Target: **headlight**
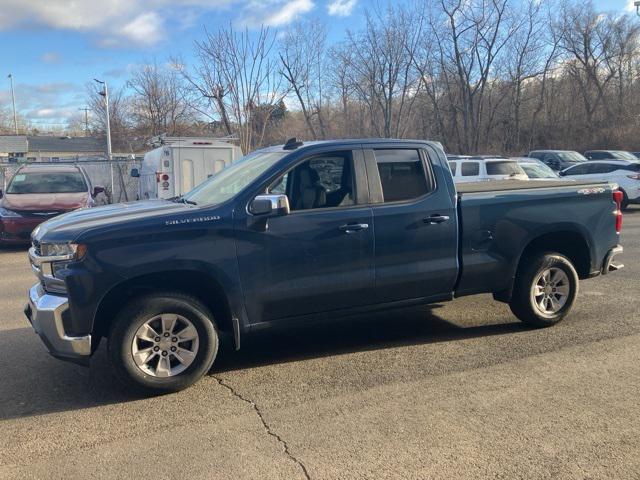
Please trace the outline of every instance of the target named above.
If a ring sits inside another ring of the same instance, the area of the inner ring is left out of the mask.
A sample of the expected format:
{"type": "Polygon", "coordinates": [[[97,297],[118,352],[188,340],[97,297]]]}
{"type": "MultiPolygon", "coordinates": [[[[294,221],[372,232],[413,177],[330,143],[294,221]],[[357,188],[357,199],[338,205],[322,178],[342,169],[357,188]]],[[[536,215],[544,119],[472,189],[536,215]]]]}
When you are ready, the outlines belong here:
{"type": "Polygon", "coordinates": [[[11,210],[5,209],[7,208],[0,207],[0,217],[19,217],[21,216],[17,213],[11,210]]]}
{"type": "Polygon", "coordinates": [[[42,243],[40,247],[40,257],[61,257],[65,259],[79,259],[83,257],[86,252],[86,246],[81,244],[67,243],[42,243]]]}

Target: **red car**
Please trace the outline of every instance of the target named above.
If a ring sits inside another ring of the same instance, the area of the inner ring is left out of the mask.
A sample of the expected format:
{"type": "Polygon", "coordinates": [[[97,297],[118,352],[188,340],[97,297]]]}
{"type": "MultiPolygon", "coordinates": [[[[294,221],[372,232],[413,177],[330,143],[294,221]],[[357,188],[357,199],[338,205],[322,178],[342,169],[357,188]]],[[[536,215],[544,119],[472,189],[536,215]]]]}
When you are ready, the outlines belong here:
{"type": "Polygon", "coordinates": [[[104,187],[96,186],[92,188],[89,178],[81,167],[73,165],[29,165],[20,167],[10,181],[5,191],[0,190],[0,244],[21,244],[29,242],[32,230],[41,223],[55,216],[75,209],[94,206],[94,197],[104,191],[104,187]]]}

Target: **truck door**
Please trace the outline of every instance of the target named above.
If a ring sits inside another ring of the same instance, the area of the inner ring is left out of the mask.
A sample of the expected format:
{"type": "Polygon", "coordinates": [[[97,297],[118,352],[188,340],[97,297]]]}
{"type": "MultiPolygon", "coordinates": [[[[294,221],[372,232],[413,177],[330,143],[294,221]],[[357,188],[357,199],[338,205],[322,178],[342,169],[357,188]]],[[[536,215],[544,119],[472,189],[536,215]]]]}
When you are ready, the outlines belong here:
{"type": "Polygon", "coordinates": [[[453,290],[458,271],[457,252],[457,223],[455,207],[445,183],[444,175],[449,173],[438,163],[433,164],[423,144],[414,148],[382,146],[365,150],[366,166],[370,185],[375,236],[375,297],[377,302],[388,302],[411,299],[435,298],[448,295],[453,290]]]}
{"type": "MultiPolygon", "coordinates": [[[[239,216],[236,221],[236,234],[240,274],[247,312],[252,323],[338,310],[369,304],[373,301],[374,274],[373,269],[373,232],[371,208],[367,205],[368,195],[362,150],[334,149],[312,155],[303,159],[266,189],[270,193],[287,194],[291,210],[290,215],[269,219],[267,231],[256,231],[247,226],[247,217],[239,216]]],[[[245,206],[236,206],[236,211],[247,211],[245,206]]]]}

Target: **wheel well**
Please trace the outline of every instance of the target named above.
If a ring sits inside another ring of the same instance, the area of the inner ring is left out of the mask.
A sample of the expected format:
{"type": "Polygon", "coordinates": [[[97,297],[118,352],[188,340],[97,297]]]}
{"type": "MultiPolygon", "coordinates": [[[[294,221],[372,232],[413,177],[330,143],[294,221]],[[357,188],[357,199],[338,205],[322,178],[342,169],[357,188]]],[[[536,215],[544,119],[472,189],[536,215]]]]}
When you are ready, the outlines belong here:
{"type": "Polygon", "coordinates": [[[132,299],[143,294],[160,291],[177,291],[197,297],[202,303],[210,309],[216,320],[217,327],[223,332],[233,334],[232,316],[226,295],[222,287],[215,279],[208,275],[197,271],[179,271],[165,271],[141,276],[126,280],[112,288],[103,298],[98,306],[94,321],[94,333],[100,337],[106,337],[112,320],[119,310],[132,299]]]}
{"type": "Polygon", "coordinates": [[[579,278],[583,279],[589,276],[591,268],[591,259],[590,250],[586,240],[582,235],[576,232],[567,231],[563,232],[555,232],[543,235],[531,241],[525,248],[520,258],[518,269],[525,258],[537,253],[546,252],[557,252],[569,258],[576,269],[579,278]]]}

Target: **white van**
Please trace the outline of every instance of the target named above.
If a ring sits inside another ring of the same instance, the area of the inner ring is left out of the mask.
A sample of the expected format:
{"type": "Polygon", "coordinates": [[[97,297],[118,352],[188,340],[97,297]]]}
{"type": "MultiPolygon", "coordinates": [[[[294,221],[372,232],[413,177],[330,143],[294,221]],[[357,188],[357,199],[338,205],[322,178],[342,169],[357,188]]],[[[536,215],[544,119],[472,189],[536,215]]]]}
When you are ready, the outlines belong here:
{"type": "Polygon", "coordinates": [[[193,137],[163,137],[161,146],[150,151],[145,154],[140,170],[132,169],[132,176],[139,177],[138,198],[142,200],[147,199],[167,199],[182,195],[190,190],[235,161],[242,157],[241,149],[237,146],[218,139],[193,137]]]}

